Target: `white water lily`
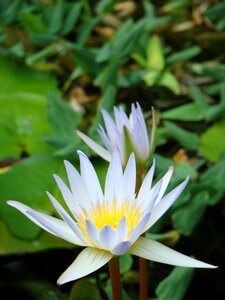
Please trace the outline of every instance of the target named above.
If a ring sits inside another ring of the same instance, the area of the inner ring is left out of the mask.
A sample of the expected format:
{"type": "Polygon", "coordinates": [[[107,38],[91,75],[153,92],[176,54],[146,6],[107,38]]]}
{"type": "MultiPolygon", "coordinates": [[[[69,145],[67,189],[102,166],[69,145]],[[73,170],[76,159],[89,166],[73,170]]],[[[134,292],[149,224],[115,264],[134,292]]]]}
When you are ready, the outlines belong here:
{"type": "Polygon", "coordinates": [[[154,109],[152,109],[152,123],[151,136],[149,140],[149,138],[147,129],[143,114],[139,104],[137,102],[136,106],[132,103],[131,112],[129,118],[128,117],[122,108],[114,107],[115,122],[112,118],[103,108],[102,111],[102,115],[104,120],[106,131],[100,125],[98,131],[105,148],[98,144],[93,140],[83,133],[78,130],[77,133],[82,140],[94,151],[103,158],[108,161],[110,161],[113,150],[115,147],[119,152],[124,166],[125,165],[131,153],[134,152],[136,156],[136,160],[142,164],[145,163],[154,150],[155,145],[156,125],[154,109]]]}
{"type": "Polygon", "coordinates": [[[140,235],[147,230],[163,215],[179,196],[188,182],[188,178],[174,189],[164,196],[167,187],[173,172],[173,167],[169,169],[162,179],[152,187],[155,163],[151,167],[144,180],[137,195],[135,194],[136,172],[135,157],[132,153],[123,172],[121,159],[117,151],[113,151],[105,182],[105,188],[103,192],[94,168],[86,155],[79,151],[81,175],[67,160],[65,164],[70,185],[70,190],[56,174],[55,179],[69,209],[69,214],[54,197],[48,193],[49,198],[62,219],[59,219],[37,211],[28,206],[16,201],[8,201],[8,204],[16,208],[24,214],[35,223],[47,231],[74,244],[86,247],[64,273],[58,278],[58,284],[62,284],[85,276],[95,271],[110,261],[112,257],[122,255],[127,252],[153,261],[179,266],[206,268],[215,268],[213,266],[181,254],[160,243],[140,235]]]}

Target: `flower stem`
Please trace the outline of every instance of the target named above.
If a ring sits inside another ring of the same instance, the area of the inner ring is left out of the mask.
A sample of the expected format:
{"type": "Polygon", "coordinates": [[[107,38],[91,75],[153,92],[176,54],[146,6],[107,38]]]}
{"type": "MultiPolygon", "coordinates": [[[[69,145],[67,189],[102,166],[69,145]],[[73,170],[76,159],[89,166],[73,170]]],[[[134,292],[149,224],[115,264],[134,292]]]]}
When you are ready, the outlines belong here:
{"type": "Polygon", "coordinates": [[[120,276],[119,261],[119,257],[115,256],[110,260],[108,264],[109,268],[109,270],[111,281],[112,290],[113,300],[122,300],[122,290],[120,276]]]}
{"type": "Polygon", "coordinates": [[[139,266],[140,278],[140,282],[139,299],[142,300],[146,300],[148,299],[148,295],[147,278],[147,260],[143,258],[140,257],[139,260],[139,266]]]}

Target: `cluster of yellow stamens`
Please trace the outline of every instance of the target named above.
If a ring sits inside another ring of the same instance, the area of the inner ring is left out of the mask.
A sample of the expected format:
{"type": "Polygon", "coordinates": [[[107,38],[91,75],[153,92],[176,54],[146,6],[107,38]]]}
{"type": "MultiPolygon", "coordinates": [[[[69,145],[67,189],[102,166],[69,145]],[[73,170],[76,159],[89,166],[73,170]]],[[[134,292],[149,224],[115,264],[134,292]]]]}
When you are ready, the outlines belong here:
{"type": "Polygon", "coordinates": [[[136,205],[136,203],[127,201],[119,205],[115,200],[110,207],[108,202],[104,201],[106,202],[96,204],[93,208],[88,211],[87,210],[83,211],[83,215],[76,216],[76,218],[82,231],[88,240],[89,240],[88,234],[86,228],[86,220],[90,220],[96,227],[100,231],[105,225],[109,225],[115,230],[117,229],[118,225],[123,217],[126,217],[126,223],[128,231],[127,239],[129,238],[131,231],[139,224],[142,213],[141,212],[141,207],[136,205]]]}

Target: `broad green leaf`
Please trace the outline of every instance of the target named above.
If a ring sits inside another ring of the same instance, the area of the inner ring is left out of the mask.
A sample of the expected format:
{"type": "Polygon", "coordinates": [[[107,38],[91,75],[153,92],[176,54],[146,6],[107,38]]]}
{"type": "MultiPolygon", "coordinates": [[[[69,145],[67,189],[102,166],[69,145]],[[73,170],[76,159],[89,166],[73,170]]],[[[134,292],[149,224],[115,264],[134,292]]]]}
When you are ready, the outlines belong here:
{"type": "Polygon", "coordinates": [[[168,128],[169,132],[173,137],[176,140],[184,147],[188,149],[195,149],[198,147],[199,143],[199,138],[197,134],[190,132],[178,126],[174,123],[167,121],[164,122],[166,128],[168,128]]]}
{"type": "Polygon", "coordinates": [[[28,93],[3,94],[0,98],[0,128],[1,126],[0,135],[0,159],[3,159],[11,157],[15,158],[20,157],[22,153],[32,155],[42,152],[49,152],[51,149],[48,144],[44,140],[43,136],[51,133],[46,114],[46,102],[44,98],[37,94],[28,93]]]}
{"type": "Polygon", "coordinates": [[[81,279],[74,284],[70,292],[70,294],[69,299],[72,300],[101,300],[102,298],[99,290],[96,284],[88,279],[81,279]]]}
{"type": "Polygon", "coordinates": [[[38,155],[24,160],[14,166],[7,172],[0,176],[0,217],[7,225],[12,234],[19,238],[33,240],[31,239],[36,239],[41,230],[38,226],[33,223],[18,211],[14,208],[6,204],[6,200],[16,200],[42,211],[47,211],[50,215],[54,210],[45,193],[46,190],[54,193],[57,187],[52,175],[54,173],[61,175],[62,171],[64,169],[62,159],[49,154],[38,155]]]}
{"type": "Polygon", "coordinates": [[[191,235],[193,231],[199,222],[202,217],[205,210],[208,204],[209,198],[209,194],[205,191],[199,193],[195,196],[190,199],[190,202],[187,202],[184,206],[177,209],[172,215],[172,219],[174,227],[174,228],[178,229],[181,233],[187,236],[191,235]]]}
{"type": "Polygon", "coordinates": [[[57,83],[54,77],[34,70],[29,69],[18,63],[18,64],[5,58],[2,56],[0,56],[1,75],[0,78],[0,93],[7,93],[9,94],[17,92],[20,93],[26,93],[37,94],[46,97],[47,93],[48,93],[49,89],[57,90],[57,83]]]}
{"type": "Polygon", "coordinates": [[[182,105],[168,110],[168,111],[163,112],[161,115],[163,119],[173,120],[184,121],[200,121],[204,119],[205,118],[205,114],[201,107],[198,104],[194,103],[189,103],[182,105]]]}
{"type": "Polygon", "coordinates": [[[225,134],[225,121],[222,121],[214,124],[205,131],[202,135],[200,139],[199,152],[210,161],[217,161],[222,153],[225,149],[225,138],[224,140],[225,134]]]}
{"type": "Polygon", "coordinates": [[[156,290],[156,294],[159,298],[161,300],[182,300],[184,297],[192,278],[193,274],[193,268],[175,267],[171,273],[159,284],[156,290]]]}
{"type": "Polygon", "coordinates": [[[49,93],[47,100],[47,112],[50,123],[52,127],[53,132],[52,136],[45,137],[45,140],[49,142],[52,146],[59,150],[60,148],[60,153],[64,155],[71,152],[75,152],[76,146],[80,143],[80,139],[76,136],[76,128],[81,119],[81,114],[75,111],[61,98],[57,94],[53,93],[49,93]]]}
{"type": "Polygon", "coordinates": [[[147,68],[155,70],[162,71],[165,65],[165,63],[162,46],[160,40],[158,36],[152,36],[147,45],[147,68]]]}
{"type": "Polygon", "coordinates": [[[0,254],[2,255],[6,254],[29,252],[33,252],[54,248],[73,248],[76,246],[73,244],[71,244],[59,238],[44,231],[37,235],[37,237],[31,240],[29,239],[19,238],[15,236],[9,231],[8,227],[5,222],[3,222],[0,218],[0,234],[1,238],[0,249],[0,254]]]}

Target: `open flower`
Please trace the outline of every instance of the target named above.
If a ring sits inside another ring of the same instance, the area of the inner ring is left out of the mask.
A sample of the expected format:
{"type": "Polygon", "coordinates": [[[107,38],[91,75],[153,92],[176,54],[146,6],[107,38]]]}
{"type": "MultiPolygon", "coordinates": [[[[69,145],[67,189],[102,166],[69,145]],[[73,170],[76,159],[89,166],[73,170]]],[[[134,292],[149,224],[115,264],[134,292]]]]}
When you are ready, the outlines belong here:
{"type": "Polygon", "coordinates": [[[61,217],[61,219],[56,218],[35,210],[21,203],[14,201],[7,202],[19,210],[35,223],[47,231],[72,243],[86,247],[64,273],[58,278],[58,283],[62,284],[82,277],[98,269],[110,261],[112,257],[122,255],[127,252],[154,261],[179,266],[207,268],[214,268],[214,266],[205,263],[186,256],[175,251],[160,243],[140,235],[147,230],[162,216],[178,197],[188,183],[188,178],[165,196],[164,194],[173,172],[173,167],[169,169],[162,179],[152,187],[155,164],[151,167],[144,180],[137,195],[135,195],[136,167],[134,154],[131,155],[123,173],[121,160],[117,151],[113,151],[105,182],[105,189],[103,194],[97,175],[90,161],[83,153],[79,151],[81,175],[68,161],[64,161],[70,185],[70,190],[59,177],[55,175],[56,181],[69,209],[69,214],[52,195],[48,193],[51,202],[61,217]]]}
{"type": "Polygon", "coordinates": [[[94,141],[82,132],[77,131],[77,133],[82,140],[93,150],[103,158],[108,161],[110,161],[113,149],[116,148],[119,152],[124,166],[125,165],[131,153],[134,152],[136,157],[137,163],[144,164],[152,153],[153,153],[155,145],[156,125],[154,109],[152,109],[152,127],[150,140],[149,138],[147,129],[143,114],[141,110],[140,106],[137,102],[136,106],[132,103],[131,111],[129,119],[123,109],[121,108],[114,107],[115,122],[112,118],[103,108],[102,113],[105,125],[106,132],[100,125],[98,131],[100,136],[105,147],[105,148],[101,146],[94,141]]]}

